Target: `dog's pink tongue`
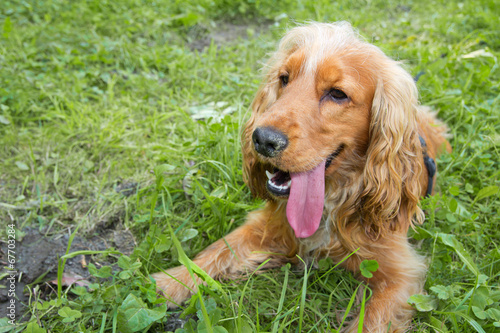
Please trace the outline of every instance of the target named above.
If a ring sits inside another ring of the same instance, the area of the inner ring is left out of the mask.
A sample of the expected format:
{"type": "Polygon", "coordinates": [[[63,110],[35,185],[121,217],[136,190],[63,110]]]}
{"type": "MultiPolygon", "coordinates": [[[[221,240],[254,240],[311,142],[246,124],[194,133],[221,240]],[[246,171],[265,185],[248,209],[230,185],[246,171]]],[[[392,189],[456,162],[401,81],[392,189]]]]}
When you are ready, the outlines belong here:
{"type": "Polygon", "coordinates": [[[286,209],[288,221],[295,232],[296,238],[306,238],[314,234],[319,226],[323,211],[324,202],[325,180],[325,160],[312,170],[301,173],[290,173],[292,182],[290,189],[290,193],[286,209]]]}

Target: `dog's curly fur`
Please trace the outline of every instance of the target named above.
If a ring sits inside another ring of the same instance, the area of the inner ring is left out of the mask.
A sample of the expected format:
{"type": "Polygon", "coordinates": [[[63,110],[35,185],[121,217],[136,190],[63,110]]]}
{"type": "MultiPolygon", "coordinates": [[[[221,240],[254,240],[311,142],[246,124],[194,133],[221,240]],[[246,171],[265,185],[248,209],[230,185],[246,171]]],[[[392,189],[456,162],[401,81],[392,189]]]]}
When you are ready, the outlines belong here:
{"type": "MultiPolygon", "coordinates": [[[[338,262],[357,249],[356,253],[343,262],[342,266],[358,275],[360,263],[366,259],[376,259],[380,267],[368,281],[373,293],[365,309],[364,332],[400,332],[406,330],[414,312],[407,302],[411,295],[421,292],[426,270],[423,258],[415,253],[406,236],[409,227],[423,222],[425,216],[417,204],[427,191],[428,177],[424,164],[424,153],[434,159],[442,150],[451,150],[445,138],[445,128],[427,108],[418,105],[416,86],[412,77],[395,61],[390,59],[378,48],[360,39],[347,22],[330,24],[313,23],[290,30],[283,38],[267,66],[267,73],[252,105],[252,114],[242,131],[242,142],[244,179],[254,195],[268,200],[265,207],[249,214],[246,223],[199,254],[193,261],[214,278],[230,278],[255,269],[264,261],[270,259],[266,267],[280,266],[287,262],[298,263],[297,256],[311,260],[328,257],[338,262]],[[287,219],[285,199],[268,194],[265,171],[275,168],[289,172],[304,172],[312,169],[336,150],[340,151],[325,170],[325,204],[319,229],[310,237],[297,239],[287,219]],[[257,128],[273,128],[288,137],[287,147],[275,156],[264,156],[256,151],[251,137],[257,128]],[[332,87],[342,91],[347,98],[335,100],[327,96],[332,87]],[[423,137],[427,145],[425,153],[418,136],[423,137]]],[[[169,305],[182,303],[191,292],[179,282],[196,291],[196,285],[183,266],[153,275],[161,292],[169,298],[169,305]]],[[[356,331],[358,323],[355,319],[343,330],[356,331]]]]}

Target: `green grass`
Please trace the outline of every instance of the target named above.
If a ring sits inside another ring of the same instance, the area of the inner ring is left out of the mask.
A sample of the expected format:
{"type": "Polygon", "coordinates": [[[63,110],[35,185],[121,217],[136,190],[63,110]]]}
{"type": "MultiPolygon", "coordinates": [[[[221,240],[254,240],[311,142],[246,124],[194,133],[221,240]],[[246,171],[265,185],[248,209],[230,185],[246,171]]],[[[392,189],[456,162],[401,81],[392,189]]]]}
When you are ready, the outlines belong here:
{"type": "MultiPolygon", "coordinates": [[[[24,227],[35,227],[50,236],[68,229],[91,235],[102,229],[118,226],[131,229],[139,243],[129,257],[108,253],[107,261],[118,261],[114,266],[88,267],[95,280],[90,289],[72,286],[41,300],[32,285],[29,312],[14,330],[33,332],[104,332],[161,331],[172,314],[159,305],[149,274],[178,264],[184,250],[189,258],[242,223],[247,213],[263,203],[254,201],[242,181],[239,130],[261,78],[260,67],[286,28],[308,20],[330,21],[349,20],[368,39],[394,58],[405,61],[413,75],[424,71],[418,82],[422,103],[432,106],[449,126],[453,151],[439,160],[438,194],[422,203],[427,212],[426,224],[409,233],[420,253],[430,259],[426,287],[428,295],[412,299],[419,311],[412,325],[417,332],[495,332],[500,325],[499,145],[500,141],[500,33],[498,23],[500,7],[497,1],[409,1],[402,5],[395,1],[280,1],[200,1],[124,1],[2,0],[0,10],[0,220],[15,224],[20,239],[24,227]],[[240,35],[230,34],[225,41],[198,51],[195,47],[225,26],[229,32],[235,30],[231,24],[243,24],[240,35]],[[219,121],[194,119],[203,112],[220,113],[227,108],[228,114],[219,121]],[[138,190],[126,197],[118,190],[127,184],[138,190]],[[123,320],[138,312],[143,320],[123,320]],[[167,221],[179,242],[173,244],[167,221]]],[[[359,284],[350,274],[323,260],[317,269],[302,271],[287,267],[252,276],[247,280],[223,282],[221,292],[206,288],[187,305],[185,313],[196,314],[200,321],[189,320],[184,331],[203,329],[209,321],[215,332],[284,332],[332,331],[343,320],[346,307],[356,311],[362,306],[351,302],[359,284]]],[[[0,319],[0,332],[8,331],[4,319],[0,319]]],[[[1,228],[0,236],[6,240],[7,228],[1,228]]]]}

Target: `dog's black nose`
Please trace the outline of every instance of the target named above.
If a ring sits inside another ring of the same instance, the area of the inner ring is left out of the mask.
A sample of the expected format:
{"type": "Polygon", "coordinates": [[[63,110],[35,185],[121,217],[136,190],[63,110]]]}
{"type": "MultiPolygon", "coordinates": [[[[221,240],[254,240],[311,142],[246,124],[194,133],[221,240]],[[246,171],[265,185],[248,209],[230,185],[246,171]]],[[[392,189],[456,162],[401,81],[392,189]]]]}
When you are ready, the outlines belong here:
{"type": "Polygon", "coordinates": [[[252,139],[254,144],[255,150],[262,155],[268,157],[274,157],[286,148],[288,144],[288,139],[286,135],[275,129],[268,127],[260,127],[255,130],[252,135],[252,139]]]}

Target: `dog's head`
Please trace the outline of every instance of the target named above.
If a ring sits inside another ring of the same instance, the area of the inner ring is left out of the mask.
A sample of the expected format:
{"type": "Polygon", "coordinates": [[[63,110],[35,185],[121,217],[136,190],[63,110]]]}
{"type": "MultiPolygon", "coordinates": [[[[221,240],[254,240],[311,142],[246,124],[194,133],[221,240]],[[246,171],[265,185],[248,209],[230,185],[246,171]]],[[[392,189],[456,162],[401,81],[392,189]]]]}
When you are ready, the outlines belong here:
{"type": "Polygon", "coordinates": [[[377,236],[390,229],[408,226],[413,217],[421,218],[418,202],[421,191],[418,179],[422,170],[418,161],[419,143],[416,118],[417,90],[413,79],[398,63],[385,56],[380,49],[361,40],[347,22],[334,24],[312,24],[295,28],[286,34],[268,64],[269,69],[252,105],[252,114],[243,131],[242,138],[245,180],[254,195],[271,200],[287,200],[287,216],[298,237],[308,237],[316,231],[323,211],[325,181],[350,174],[362,177],[361,186],[348,201],[341,214],[347,220],[355,213],[368,234],[377,236]]]}

